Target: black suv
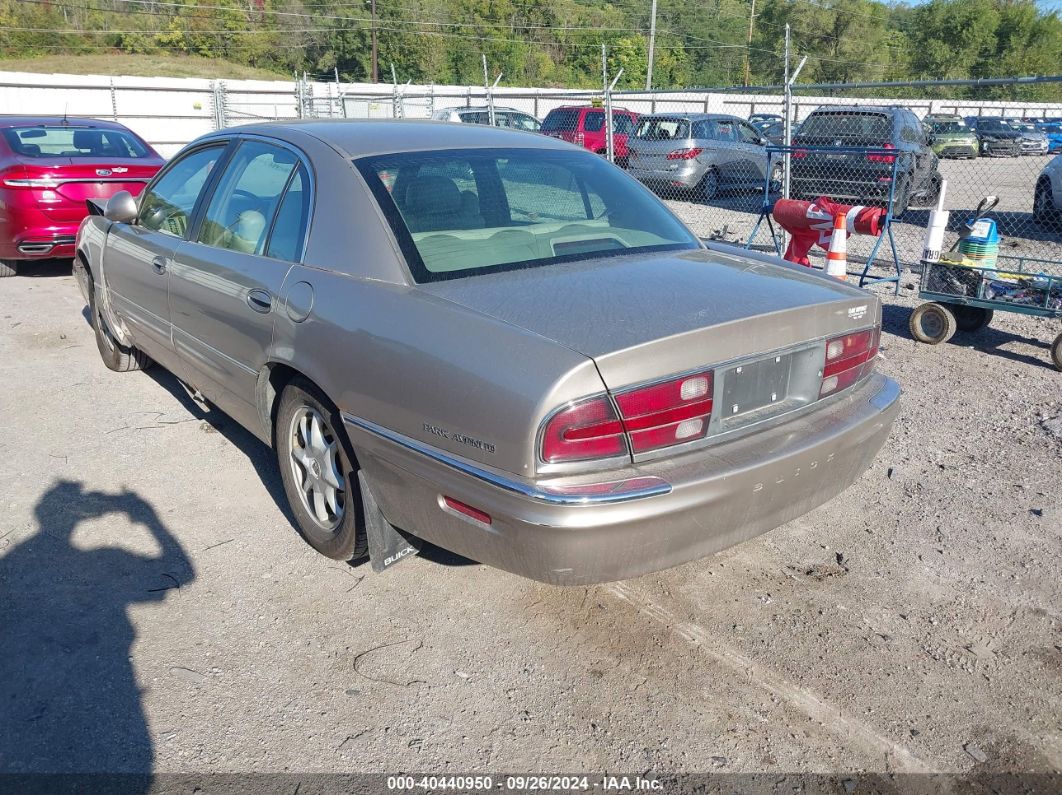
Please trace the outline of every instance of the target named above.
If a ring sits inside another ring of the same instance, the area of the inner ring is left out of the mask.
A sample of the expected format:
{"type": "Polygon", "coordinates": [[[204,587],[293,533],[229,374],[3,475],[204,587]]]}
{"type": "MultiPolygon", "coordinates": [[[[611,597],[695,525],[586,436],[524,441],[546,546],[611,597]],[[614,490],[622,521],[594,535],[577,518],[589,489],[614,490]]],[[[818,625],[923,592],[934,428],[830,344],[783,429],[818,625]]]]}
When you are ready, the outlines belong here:
{"type": "Polygon", "coordinates": [[[822,196],[852,204],[884,205],[888,200],[893,164],[896,163],[896,182],[893,204],[893,216],[902,215],[909,206],[932,206],[936,202],[941,182],[937,156],[931,148],[932,141],[917,116],[907,108],[888,106],[822,106],[808,116],[793,139],[794,146],[875,148],[897,152],[874,154],[796,150],[792,156],[792,195],[796,198],[815,198],[822,196]]]}
{"type": "Polygon", "coordinates": [[[1022,132],[1015,127],[1011,126],[1011,121],[1000,117],[965,117],[968,126],[973,129],[978,139],[980,147],[980,154],[984,156],[998,156],[1015,157],[1022,154],[1022,132]]]}

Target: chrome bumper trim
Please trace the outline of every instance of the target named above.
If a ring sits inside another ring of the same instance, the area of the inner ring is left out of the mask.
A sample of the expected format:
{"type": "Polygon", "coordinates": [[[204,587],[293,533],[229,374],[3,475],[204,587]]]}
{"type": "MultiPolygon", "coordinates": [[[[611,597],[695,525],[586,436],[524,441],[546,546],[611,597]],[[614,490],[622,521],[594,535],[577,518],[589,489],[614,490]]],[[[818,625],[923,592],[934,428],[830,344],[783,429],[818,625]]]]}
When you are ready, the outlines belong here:
{"type": "Polygon", "coordinates": [[[344,412],[342,416],[345,423],[375,435],[465,474],[507,491],[518,494],[529,499],[553,505],[595,505],[626,502],[670,493],[673,487],[664,480],[651,476],[635,476],[627,480],[615,482],[615,488],[607,491],[594,491],[610,484],[598,483],[564,487],[554,490],[547,487],[535,486],[491,472],[456,458],[441,450],[344,412]],[[588,490],[583,493],[579,492],[580,487],[588,490]],[[631,484],[629,488],[623,489],[624,484],[631,484]]]}
{"type": "Polygon", "coordinates": [[[885,410],[899,399],[901,393],[900,384],[888,377],[882,387],[869,401],[871,405],[880,410],[885,410]]]}

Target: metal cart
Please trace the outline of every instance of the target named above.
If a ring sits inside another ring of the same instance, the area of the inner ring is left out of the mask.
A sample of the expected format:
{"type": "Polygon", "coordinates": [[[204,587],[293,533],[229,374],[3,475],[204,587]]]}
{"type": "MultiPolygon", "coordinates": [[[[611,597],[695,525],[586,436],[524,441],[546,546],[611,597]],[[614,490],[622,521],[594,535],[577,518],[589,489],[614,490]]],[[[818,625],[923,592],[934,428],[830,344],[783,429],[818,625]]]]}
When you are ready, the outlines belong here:
{"type": "MultiPolygon", "coordinates": [[[[996,310],[1058,319],[1062,318],[1062,262],[1021,257],[998,256],[995,268],[969,267],[946,262],[923,262],[919,297],[932,302],[918,306],[910,317],[910,330],[913,337],[919,341],[934,345],[946,342],[958,331],[975,332],[988,326],[996,310]]],[[[1052,363],[1062,372],[1062,332],[1053,341],[1050,351],[1052,363]]]]}

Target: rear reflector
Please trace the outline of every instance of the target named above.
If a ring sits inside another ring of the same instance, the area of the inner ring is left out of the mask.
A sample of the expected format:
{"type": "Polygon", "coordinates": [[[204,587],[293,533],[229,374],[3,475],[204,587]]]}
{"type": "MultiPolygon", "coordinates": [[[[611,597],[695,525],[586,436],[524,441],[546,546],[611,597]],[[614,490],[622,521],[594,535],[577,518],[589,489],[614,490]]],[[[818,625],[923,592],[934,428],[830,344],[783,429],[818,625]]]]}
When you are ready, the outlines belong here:
{"type": "Polygon", "coordinates": [[[873,371],[878,352],[880,336],[880,328],[874,328],[827,340],[823,373],[823,378],[820,390],[820,398],[840,391],[852,385],[873,371]]]}
{"type": "Polygon", "coordinates": [[[608,397],[598,397],[576,403],[554,414],[547,422],[543,431],[541,446],[541,458],[548,463],[597,459],[625,455],[627,448],[622,425],[608,397]]]}
{"type": "Polygon", "coordinates": [[[492,520],[490,515],[480,510],[460,501],[445,495],[441,497],[443,505],[451,510],[468,517],[476,521],[491,526],[492,520]]]}
{"type": "Polygon", "coordinates": [[[703,148],[682,148],[684,149],[674,150],[666,155],[666,160],[689,160],[694,159],[703,152],[703,148]]]}

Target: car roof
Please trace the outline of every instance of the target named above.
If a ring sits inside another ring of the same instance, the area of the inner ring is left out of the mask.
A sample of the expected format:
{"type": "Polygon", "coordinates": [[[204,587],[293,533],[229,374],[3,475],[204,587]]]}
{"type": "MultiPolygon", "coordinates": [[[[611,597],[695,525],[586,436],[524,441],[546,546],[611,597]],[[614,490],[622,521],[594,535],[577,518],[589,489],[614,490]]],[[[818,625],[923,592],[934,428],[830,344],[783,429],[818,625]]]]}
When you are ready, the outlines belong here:
{"type": "Polygon", "coordinates": [[[76,127],[84,128],[84,127],[127,131],[128,127],[116,122],[92,118],[73,118],[61,116],[50,116],[8,115],[0,115],[0,128],[31,125],[50,125],[76,127]]]}
{"type": "Polygon", "coordinates": [[[256,134],[273,137],[299,145],[300,134],[312,136],[347,157],[359,157],[378,154],[470,148],[519,148],[561,150],[582,149],[569,143],[536,133],[483,125],[469,125],[429,120],[294,120],[290,121],[243,125],[208,134],[199,140],[243,134],[256,134]]]}
{"type": "Polygon", "coordinates": [[[687,113],[677,112],[673,113],[659,112],[642,116],[642,120],[660,118],[678,118],[692,121],[703,120],[726,120],[745,121],[745,119],[730,114],[708,113],[701,112],[687,113]]]}
{"type": "Polygon", "coordinates": [[[856,113],[860,112],[890,114],[906,111],[911,112],[906,108],[899,106],[875,105],[829,105],[816,108],[812,113],[830,113],[835,112],[852,113],[856,113]]]}
{"type": "MultiPolygon", "coordinates": [[[[604,111],[606,108],[585,104],[583,105],[567,105],[559,106],[550,110],[549,113],[561,110],[597,110],[604,111]]],[[[627,108],[613,105],[612,110],[614,112],[620,111],[630,113],[635,113],[627,108]]]]}
{"type": "MultiPolygon", "coordinates": [[[[480,106],[453,106],[439,109],[435,112],[468,112],[472,111],[476,112],[485,111],[489,111],[489,106],[484,105],[480,106]]],[[[531,114],[512,107],[507,106],[495,105],[494,108],[495,111],[509,111],[523,113],[527,115],[531,114]]]]}

